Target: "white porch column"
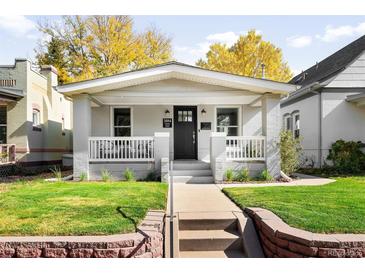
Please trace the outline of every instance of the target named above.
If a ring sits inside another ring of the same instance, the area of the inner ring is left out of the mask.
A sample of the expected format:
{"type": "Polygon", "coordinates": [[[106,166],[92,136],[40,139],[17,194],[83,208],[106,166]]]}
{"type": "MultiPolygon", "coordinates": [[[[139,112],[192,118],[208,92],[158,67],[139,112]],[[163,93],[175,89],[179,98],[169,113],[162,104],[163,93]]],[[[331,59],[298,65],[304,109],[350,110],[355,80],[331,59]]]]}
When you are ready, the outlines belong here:
{"type": "Polygon", "coordinates": [[[266,138],[266,149],[265,153],[266,157],[266,167],[271,175],[275,178],[280,178],[280,147],[279,143],[280,139],[281,122],[280,113],[280,95],[264,95],[262,98],[262,133],[266,138]]]}
{"type": "Polygon", "coordinates": [[[154,137],[154,153],[155,165],[155,169],[160,176],[161,174],[161,181],[166,182],[168,182],[169,178],[169,144],[170,146],[169,139],[169,132],[155,132],[154,137]]]}
{"type": "Polygon", "coordinates": [[[213,132],[211,133],[210,142],[210,160],[211,168],[212,170],[215,183],[222,183],[224,178],[226,157],[226,133],[222,132],[213,132]]]}
{"type": "Polygon", "coordinates": [[[86,94],[82,94],[74,97],[73,100],[73,169],[74,179],[78,179],[81,173],[85,173],[89,179],[89,166],[88,143],[88,139],[91,134],[91,106],[89,96],[86,94]]]}

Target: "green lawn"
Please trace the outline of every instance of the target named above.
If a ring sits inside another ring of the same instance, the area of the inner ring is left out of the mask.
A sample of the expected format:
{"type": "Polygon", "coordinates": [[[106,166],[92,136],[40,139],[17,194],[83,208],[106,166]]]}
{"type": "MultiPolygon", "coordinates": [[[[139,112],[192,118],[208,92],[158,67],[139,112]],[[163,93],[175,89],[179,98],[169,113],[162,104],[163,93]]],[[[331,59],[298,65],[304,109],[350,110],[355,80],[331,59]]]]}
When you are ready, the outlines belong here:
{"type": "Polygon", "coordinates": [[[285,222],[294,227],[305,229],[313,232],[328,233],[365,233],[365,176],[360,177],[336,178],[336,182],[321,186],[260,187],[256,188],[226,188],[223,191],[242,208],[249,207],[260,207],[268,209],[272,211],[282,218],[285,222]]]}
{"type": "Polygon", "coordinates": [[[144,217],[148,209],[165,209],[167,197],[167,184],[160,183],[124,182],[112,182],[108,183],[98,182],[61,182],[55,183],[40,181],[26,183],[0,184],[0,235],[103,235],[130,232],[135,231],[135,227],[144,217]]]}

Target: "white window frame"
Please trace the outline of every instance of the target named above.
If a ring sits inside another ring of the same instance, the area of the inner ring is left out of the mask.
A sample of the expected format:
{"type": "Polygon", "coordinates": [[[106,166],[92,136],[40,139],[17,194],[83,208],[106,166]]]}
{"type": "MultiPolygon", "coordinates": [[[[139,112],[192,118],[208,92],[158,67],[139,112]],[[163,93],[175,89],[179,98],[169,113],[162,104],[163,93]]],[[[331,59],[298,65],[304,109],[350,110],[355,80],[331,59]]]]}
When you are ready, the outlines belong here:
{"type": "Polygon", "coordinates": [[[35,108],[33,108],[32,111],[32,123],[33,127],[40,127],[41,123],[41,111],[39,109],[35,108]],[[34,114],[37,113],[38,115],[38,121],[35,121],[34,118],[34,114]]]}
{"type": "Polygon", "coordinates": [[[289,119],[290,123],[291,127],[292,127],[292,117],[289,113],[285,113],[287,114],[284,114],[283,119],[283,127],[285,131],[292,131],[292,128],[291,128],[287,128],[287,122],[289,119]]]}
{"type": "Polygon", "coordinates": [[[238,109],[238,114],[237,124],[238,122],[237,129],[237,136],[243,135],[242,134],[242,106],[240,105],[216,105],[214,109],[214,132],[217,132],[218,123],[217,118],[217,110],[223,108],[234,108],[238,109]]]}
{"type": "Polygon", "coordinates": [[[298,122],[299,120],[299,125],[297,131],[298,129],[299,133],[298,137],[300,137],[300,115],[299,111],[296,111],[292,113],[292,131],[294,138],[295,136],[295,132],[296,128],[295,119],[297,117],[299,117],[298,122]]]}
{"type": "Polygon", "coordinates": [[[133,107],[127,106],[112,106],[110,109],[110,136],[113,137],[115,136],[114,131],[114,109],[129,109],[130,111],[130,121],[131,137],[134,136],[133,133],[133,107]]]}

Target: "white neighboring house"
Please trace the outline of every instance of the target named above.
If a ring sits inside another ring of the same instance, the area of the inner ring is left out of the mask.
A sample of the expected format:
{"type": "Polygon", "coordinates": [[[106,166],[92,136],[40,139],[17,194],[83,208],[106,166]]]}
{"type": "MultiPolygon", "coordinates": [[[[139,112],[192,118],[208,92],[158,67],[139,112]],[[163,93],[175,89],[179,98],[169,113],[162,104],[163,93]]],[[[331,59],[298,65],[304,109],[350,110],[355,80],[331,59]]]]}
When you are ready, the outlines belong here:
{"type": "Polygon", "coordinates": [[[18,162],[26,166],[34,166],[60,164],[62,159],[63,154],[72,152],[72,127],[71,120],[72,102],[57,92],[54,88],[57,84],[57,72],[55,68],[51,66],[43,66],[40,71],[33,69],[30,61],[26,59],[16,59],[14,65],[0,65],[0,151],[1,153],[0,164],[6,164],[18,162]]]}
{"type": "Polygon", "coordinates": [[[304,151],[303,166],[310,166],[321,167],[326,160],[332,143],[340,139],[348,141],[358,141],[365,142],[365,36],[362,37],[341,49],[293,78],[289,83],[301,86],[298,90],[291,92],[289,96],[281,102],[281,110],[284,129],[292,130],[294,135],[302,137],[302,144],[304,151]]]}
{"type": "Polygon", "coordinates": [[[99,179],[103,170],[111,172],[114,178],[120,178],[126,168],[133,169],[138,178],[142,178],[152,171],[160,174],[163,181],[168,181],[169,168],[170,161],[174,160],[174,172],[178,180],[193,181],[222,181],[225,170],[230,166],[236,170],[248,166],[253,176],[265,168],[275,177],[280,176],[280,159],[277,141],[281,127],[280,106],[280,99],[296,88],[292,85],[261,79],[257,79],[208,70],[176,62],[170,62],[161,65],[106,77],[59,86],[57,91],[73,100],[73,134],[74,178],[77,179],[82,173],[90,179],[99,179]]]}

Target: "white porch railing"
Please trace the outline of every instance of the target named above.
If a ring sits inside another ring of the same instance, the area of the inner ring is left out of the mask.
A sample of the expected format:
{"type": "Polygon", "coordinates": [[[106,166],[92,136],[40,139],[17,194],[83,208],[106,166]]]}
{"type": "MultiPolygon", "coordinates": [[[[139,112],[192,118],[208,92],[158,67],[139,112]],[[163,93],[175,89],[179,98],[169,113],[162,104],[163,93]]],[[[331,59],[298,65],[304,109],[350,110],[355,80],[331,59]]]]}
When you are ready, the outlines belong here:
{"type": "Polygon", "coordinates": [[[16,148],[15,144],[0,144],[0,164],[5,164],[14,163],[16,160],[16,148]]]}
{"type": "Polygon", "coordinates": [[[89,161],[103,161],[107,162],[111,161],[154,161],[154,137],[89,137],[89,161]]]}
{"type": "Polygon", "coordinates": [[[265,147],[266,145],[265,136],[227,136],[226,139],[226,153],[227,160],[231,160],[258,161],[265,161],[265,147]]]}

